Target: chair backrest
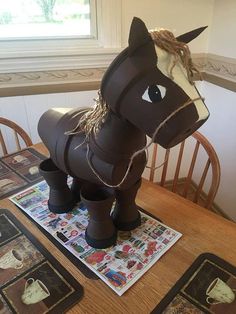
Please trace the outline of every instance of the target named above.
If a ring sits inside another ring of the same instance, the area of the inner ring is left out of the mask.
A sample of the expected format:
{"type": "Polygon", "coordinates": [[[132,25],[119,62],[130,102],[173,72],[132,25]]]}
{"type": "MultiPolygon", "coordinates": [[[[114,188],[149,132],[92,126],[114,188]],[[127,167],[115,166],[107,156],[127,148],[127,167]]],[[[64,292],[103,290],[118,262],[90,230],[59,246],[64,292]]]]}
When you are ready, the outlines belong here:
{"type": "Polygon", "coordinates": [[[167,175],[168,169],[170,162],[171,151],[175,148],[165,150],[162,164],[157,167],[158,159],[158,150],[163,148],[154,143],[153,148],[150,166],[146,167],[150,169],[149,176],[149,180],[155,182],[156,172],[158,168],[160,180],[157,182],[162,186],[167,188],[176,193],[197,203],[201,200],[201,206],[208,208],[211,208],[219,186],[220,180],[220,165],[218,157],[213,147],[207,139],[199,132],[195,132],[189,137],[192,142],[191,153],[189,147],[186,150],[186,145],[187,139],[180,144],[174,154],[174,161],[171,161],[172,173],[171,180],[167,175]],[[208,192],[203,191],[204,184],[208,186],[208,192]],[[197,168],[197,175],[193,176],[195,168],[197,168]],[[185,175],[183,176],[183,171],[179,171],[183,168],[185,168],[185,175]],[[200,163],[197,166],[197,159],[200,159],[200,163]],[[202,159],[203,153],[207,156],[202,159]],[[197,176],[198,183],[194,182],[197,176]],[[189,163],[185,161],[187,157],[189,163]],[[202,195],[204,195],[204,200],[202,199],[202,195]],[[190,193],[193,194],[189,197],[190,193]]]}
{"type": "Polygon", "coordinates": [[[23,147],[22,143],[24,143],[26,147],[33,145],[33,144],[28,134],[18,125],[14,122],[5,118],[1,117],[0,118],[0,145],[2,150],[2,154],[5,156],[6,155],[10,152],[8,148],[7,141],[4,135],[4,134],[8,133],[9,135],[9,130],[13,133],[15,145],[16,148],[15,151],[20,151],[23,147]]]}

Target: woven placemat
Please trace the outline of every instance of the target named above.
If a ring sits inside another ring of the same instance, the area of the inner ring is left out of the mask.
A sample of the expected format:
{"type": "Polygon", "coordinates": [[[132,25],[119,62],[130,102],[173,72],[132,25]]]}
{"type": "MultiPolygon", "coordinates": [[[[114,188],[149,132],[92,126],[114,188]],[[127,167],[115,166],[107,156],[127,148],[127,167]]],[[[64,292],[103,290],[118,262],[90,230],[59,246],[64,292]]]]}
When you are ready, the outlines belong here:
{"type": "Polygon", "coordinates": [[[236,267],[219,257],[210,253],[203,253],[195,261],[152,312],[152,314],[162,313],[167,314],[174,314],[179,313],[183,314],[187,313],[196,314],[208,313],[221,314],[236,314],[236,267]]]}
{"type": "Polygon", "coordinates": [[[83,287],[74,278],[42,245],[7,209],[0,209],[0,313],[9,313],[30,314],[35,313],[39,314],[44,313],[55,313],[53,314],[63,313],[80,300],[83,295],[83,287]]]}
{"type": "Polygon", "coordinates": [[[42,160],[44,160],[46,157],[38,152],[32,148],[27,148],[12,154],[5,156],[0,159],[0,199],[6,198],[11,195],[40,181],[44,178],[40,175],[38,167],[42,160]]]}

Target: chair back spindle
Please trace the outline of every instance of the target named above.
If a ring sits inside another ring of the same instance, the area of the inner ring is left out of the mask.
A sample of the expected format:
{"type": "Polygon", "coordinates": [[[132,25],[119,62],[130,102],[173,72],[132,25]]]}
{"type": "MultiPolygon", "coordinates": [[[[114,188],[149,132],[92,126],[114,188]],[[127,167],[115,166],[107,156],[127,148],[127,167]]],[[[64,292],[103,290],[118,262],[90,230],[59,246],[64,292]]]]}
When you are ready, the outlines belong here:
{"type": "Polygon", "coordinates": [[[179,178],[179,174],[182,161],[183,154],[184,150],[185,142],[184,140],[180,145],[180,149],[179,151],[178,158],[177,162],[176,169],[173,182],[172,189],[173,192],[176,192],[178,179],[179,178]]]}
{"type": "Polygon", "coordinates": [[[10,153],[10,151],[7,144],[6,138],[4,137],[3,128],[7,129],[8,130],[13,133],[14,143],[15,147],[15,151],[20,151],[23,147],[21,144],[22,141],[26,147],[30,146],[34,145],[33,144],[29,136],[19,125],[12,121],[2,117],[0,117],[0,143],[3,156],[4,156],[10,153]]]}
{"type": "Polygon", "coordinates": [[[175,166],[173,178],[169,179],[168,174],[168,169],[174,164],[171,164],[171,149],[165,150],[163,168],[156,167],[158,160],[157,151],[164,148],[158,148],[157,144],[153,144],[153,149],[150,168],[149,179],[150,181],[155,182],[155,175],[157,168],[160,175],[160,179],[157,183],[164,187],[168,187],[171,191],[191,200],[196,203],[201,203],[201,205],[207,208],[211,208],[213,202],[219,186],[220,178],[220,165],[218,157],[213,147],[207,139],[199,132],[194,132],[190,138],[194,139],[195,143],[193,147],[192,158],[188,149],[186,149],[187,139],[180,144],[177,153],[177,158],[175,154],[175,166]],[[205,164],[201,161],[204,166],[202,171],[198,169],[198,185],[194,180],[194,176],[195,169],[199,162],[200,148],[204,151],[207,157],[205,164]],[[208,192],[203,191],[204,184],[206,183],[206,179],[210,176],[209,171],[211,168],[211,177],[208,192]],[[184,167],[188,169],[186,176],[180,178],[181,169],[184,167]],[[184,157],[187,153],[190,161],[189,169],[187,166],[184,157]],[[204,204],[202,204],[202,197],[204,193],[204,204]]]}

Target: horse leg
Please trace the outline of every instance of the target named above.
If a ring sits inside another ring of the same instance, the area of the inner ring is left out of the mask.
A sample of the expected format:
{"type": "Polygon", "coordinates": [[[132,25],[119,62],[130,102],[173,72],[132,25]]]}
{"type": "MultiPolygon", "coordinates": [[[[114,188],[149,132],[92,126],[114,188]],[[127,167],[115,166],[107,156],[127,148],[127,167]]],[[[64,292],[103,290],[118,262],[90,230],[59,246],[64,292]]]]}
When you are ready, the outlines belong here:
{"type": "Polygon", "coordinates": [[[138,210],[138,207],[135,202],[136,195],[138,190],[141,185],[141,179],[139,179],[134,185],[129,188],[125,190],[115,190],[116,204],[112,214],[113,221],[118,230],[124,231],[128,231],[133,229],[137,227],[141,224],[141,218],[140,214],[138,210]]]}
{"type": "Polygon", "coordinates": [[[40,167],[39,165],[39,170],[41,174],[44,178],[49,186],[49,194],[48,207],[51,212],[60,214],[68,212],[73,209],[76,202],[76,200],[73,195],[67,184],[67,174],[62,171],[55,165],[53,161],[49,158],[41,162],[40,167]]]}
{"type": "Polygon", "coordinates": [[[85,238],[88,244],[94,248],[103,249],[115,244],[117,237],[117,231],[113,223],[112,219],[110,215],[112,205],[114,201],[114,193],[110,189],[93,184],[86,184],[81,189],[81,199],[83,203],[87,209],[89,214],[89,222],[85,234],[85,238]]]}

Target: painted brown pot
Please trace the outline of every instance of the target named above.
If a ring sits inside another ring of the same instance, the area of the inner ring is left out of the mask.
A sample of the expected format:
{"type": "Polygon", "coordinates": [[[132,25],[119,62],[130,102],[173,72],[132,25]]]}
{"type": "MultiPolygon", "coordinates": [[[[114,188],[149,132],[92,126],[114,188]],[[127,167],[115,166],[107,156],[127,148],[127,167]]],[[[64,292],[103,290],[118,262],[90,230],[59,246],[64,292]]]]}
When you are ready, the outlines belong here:
{"type": "Polygon", "coordinates": [[[85,234],[85,239],[89,245],[95,248],[103,249],[113,245],[116,243],[117,235],[117,231],[114,225],[110,214],[113,202],[114,202],[114,196],[111,189],[91,184],[86,184],[81,189],[81,199],[88,211],[89,215],[89,222],[85,234]]]}
{"type": "Polygon", "coordinates": [[[137,192],[141,185],[141,179],[140,179],[130,188],[126,190],[117,190],[115,191],[116,203],[115,207],[112,213],[112,215],[113,221],[118,230],[124,231],[128,231],[132,230],[137,227],[140,226],[141,222],[141,218],[140,214],[138,210],[138,206],[136,205],[135,200],[137,192]]]}
{"type": "Polygon", "coordinates": [[[50,158],[41,162],[39,167],[39,171],[46,181],[50,188],[48,204],[48,207],[51,212],[60,214],[68,212],[72,210],[76,202],[76,200],[74,196],[69,188],[67,184],[67,174],[58,169],[50,158]]]}

